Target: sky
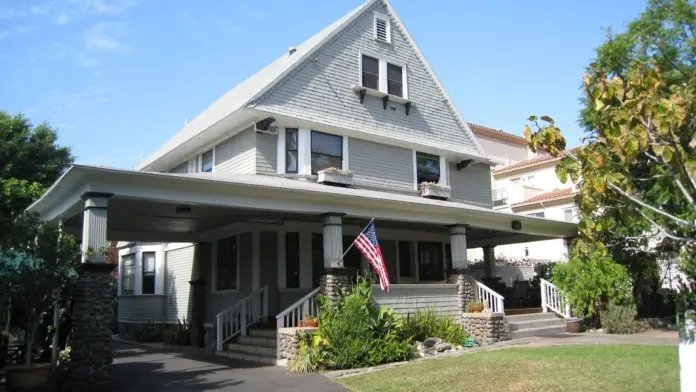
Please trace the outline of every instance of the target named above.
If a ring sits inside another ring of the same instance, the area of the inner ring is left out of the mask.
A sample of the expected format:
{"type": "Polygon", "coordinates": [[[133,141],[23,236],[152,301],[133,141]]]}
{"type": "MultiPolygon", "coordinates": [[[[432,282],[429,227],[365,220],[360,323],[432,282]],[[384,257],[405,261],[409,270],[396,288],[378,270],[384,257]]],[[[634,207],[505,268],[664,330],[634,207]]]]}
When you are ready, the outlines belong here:
{"type": "MultiPolygon", "coordinates": [[[[36,124],[46,122],[58,129],[59,144],[71,146],[78,163],[130,168],[141,153],[147,157],[216,99],[272,61],[361,4],[363,0],[269,0],[253,2],[243,0],[0,0],[0,108],[12,114],[23,113],[36,124]]],[[[572,146],[580,144],[582,131],[577,123],[583,71],[605,38],[604,27],[620,31],[646,7],[643,0],[525,1],[501,0],[391,0],[394,8],[467,121],[520,135],[529,115],[552,115],[572,146]]]]}

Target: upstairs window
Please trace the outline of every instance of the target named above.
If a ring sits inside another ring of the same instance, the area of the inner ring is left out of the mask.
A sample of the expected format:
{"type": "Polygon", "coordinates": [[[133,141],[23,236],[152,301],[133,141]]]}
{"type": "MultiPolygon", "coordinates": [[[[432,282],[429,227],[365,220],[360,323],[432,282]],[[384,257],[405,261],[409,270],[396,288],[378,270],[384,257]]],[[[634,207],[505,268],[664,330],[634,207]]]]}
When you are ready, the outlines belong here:
{"type": "Polygon", "coordinates": [[[399,66],[393,64],[387,63],[387,70],[388,94],[400,97],[403,97],[403,68],[399,66]]]}
{"type": "Polygon", "coordinates": [[[419,185],[424,182],[428,182],[439,183],[440,177],[440,156],[420,152],[416,152],[416,163],[417,185],[419,185]]]}
{"type": "Polygon", "coordinates": [[[142,294],[155,294],[155,270],[156,252],[142,252],[142,294]]]}
{"type": "Polygon", "coordinates": [[[298,128],[286,128],[286,157],[285,166],[286,164],[285,173],[298,173],[298,128]]]}
{"type": "Polygon", "coordinates": [[[212,172],[213,170],[213,160],[214,156],[212,148],[211,150],[207,151],[202,154],[201,155],[201,171],[204,172],[212,172]]]}
{"type": "Polygon", "coordinates": [[[342,169],[343,138],[340,136],[328,134],[316,131],[311,131],[311,173],[316,174],[320,171],[332,167],[342,169]]]}
{"type": "Polygon", "coordinates": [[[370,56],[362,55],[362,86],[365,87],[376,90],[379,90],[379,60],[370,56]]]}
{"type": "Polygon", "coordinates": [[[527,214],[528,216],[541,218],[545,218],[545,213],[543,210],[542,212],[538,212],[527,214]]]}
{"type": "Polygon", "coordinates": [[[374,17],[374,38],[380,41],[387,43],[391,43],[390,24],[390,20],[388,16],[380,13],[375,12],[374,17]]]}

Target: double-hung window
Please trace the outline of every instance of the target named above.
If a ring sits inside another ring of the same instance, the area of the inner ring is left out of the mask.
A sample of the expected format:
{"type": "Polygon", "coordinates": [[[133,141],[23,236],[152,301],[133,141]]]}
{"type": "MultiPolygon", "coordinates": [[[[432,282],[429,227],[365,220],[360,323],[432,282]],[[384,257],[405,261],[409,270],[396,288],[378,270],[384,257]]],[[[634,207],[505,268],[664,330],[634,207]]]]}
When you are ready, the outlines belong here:
{"type": "Polygon", "coordinates": [[[214,157],[213,150],[211,149],[201,154],[201,171],[204,172],[212,172],[213,170],[213,163],[214,157]]]}
{"type": "Polygon", "coordinates": [[[155,272],[156,252],[142,252],[142,294],[155,294],[155,272]]]}
{"type": "Polygon", "coordinates": [[[121,257],[121,294],[126,295],[135,294],[135,253],[131,253],[121,257]]]}
{"type": "Polygon", "coordinates": [[[339,169],[342,169],[343,153],[343,138],[340,136],[328,134],[316,131],[311,131],[311,173],[316,174],[320,171],[331,167],[339,169]]]}
{"type": "Polygon", "coordinates": [[[420,152],[416,152],[416,164],[417,186],[424,182],[429,182],[438,183],[440,180],[441,171],[440,164],[440,156],[420,152]]]}
{"type": "Polygon", "coordinates": [[[285,153],[286,157],[285,166],[286,164],[285,173],[298,173],[298,128],[286,128],[286,142],[285,153]]]}
{"type": "Polygon", "coordinates": [[[387,63],[387,80],[388,84],[387,89],[388,94],[400,97],[403,97],[403,68],[399,66],[393,64],[387,63]]]}
{"type": "Polygon", "coordinates": [[[238,237],[234,236],[222,239],[217,241],[217,250],[215,291],[231,290],[237,290],[238,286],[238,237]]]}
{"type": "Polygon", "coordinates": [[[363,54],[361,56],[361,85],[366,88],[377,91],[394,97],[407,98],[406,77],[406,68],[402,65],[397,64],[391,61],[363,54]]]}
{"type": "Polygon", "coordinates": [[[376,90],[379,90],[379,60],[370,56],[362,55],[362,85],[365,87],[376,90]]]}

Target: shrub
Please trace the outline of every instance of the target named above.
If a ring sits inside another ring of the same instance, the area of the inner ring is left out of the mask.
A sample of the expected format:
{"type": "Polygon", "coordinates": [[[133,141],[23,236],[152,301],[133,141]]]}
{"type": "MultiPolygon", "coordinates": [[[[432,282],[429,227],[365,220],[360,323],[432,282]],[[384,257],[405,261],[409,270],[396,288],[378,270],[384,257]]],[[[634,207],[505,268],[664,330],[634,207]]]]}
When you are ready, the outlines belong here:
{"type": "Polygon", "coordinates": [[[401,317],[390,309],[383,307],[377,308],[372,300],[371,282],[361,278],[349,294],[340,297],[333,303],[323,296],[317,296],[319,311],[319,331],[313,336],[310,344],[317,350],[309,350],[308,354],[317,369],[345,369],[377,365],[385,363],[405,360],[411,357],[410,341],[403,337],[403,322],[401,317]]]}
{"type": "Polygon", "coordinates": [[[292,373],[303,373],[314,372],[318,369],[314,362],[316,355],[317,347],[313,347],[308,344],[307,341],[301,341],[299,350],[297,355],[292,358],[288,364],[287,370],[292,373]]]}
{"type": "Polygon", "coordinates": [[[131,333],[133,339],[139,342],[159,342],[163,341],[163,335],[164,331],[162,325],[152,320],[145,323],[140,324],[134,327],[131,333]]]}
{"type": "Polygon", "coordinates": [[[459,325],[455,321],[453,317],[449,316],[439,316],[434,309],[428,309],[407,315],[403,323],[402,336],[412,341],[422,341],[429,337],[438,337],[449,343],[461,345],[468,336],[468,333],[459,325]]]}
{"type": "Polygon", "coordinates": [[[602,328],[608,333],[615,334],[630,334],[639,332],[645,328],[636,320],[637,314],[636,305],[629,305],[619,306],[621,305],[608,304],[606,310],[600,311],[602,328]]]}

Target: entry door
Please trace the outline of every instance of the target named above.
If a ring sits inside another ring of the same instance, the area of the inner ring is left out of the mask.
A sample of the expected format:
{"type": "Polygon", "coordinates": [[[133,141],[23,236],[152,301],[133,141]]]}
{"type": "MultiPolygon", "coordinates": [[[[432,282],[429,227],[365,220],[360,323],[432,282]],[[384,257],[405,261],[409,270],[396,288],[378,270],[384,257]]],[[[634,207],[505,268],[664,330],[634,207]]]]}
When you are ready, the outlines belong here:
{"type": "Polygon", "coordinates": [[[421,282],[426,281],[439,281],[444,280],[443,253],[442,243],[430,242],[418,242],[419,279],[421,282]]]}

